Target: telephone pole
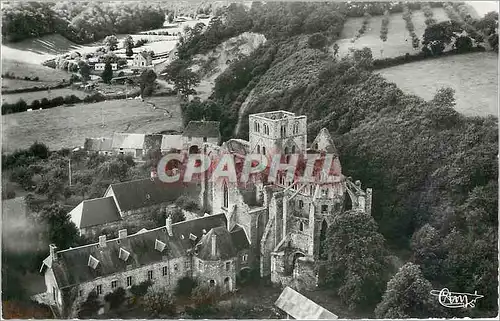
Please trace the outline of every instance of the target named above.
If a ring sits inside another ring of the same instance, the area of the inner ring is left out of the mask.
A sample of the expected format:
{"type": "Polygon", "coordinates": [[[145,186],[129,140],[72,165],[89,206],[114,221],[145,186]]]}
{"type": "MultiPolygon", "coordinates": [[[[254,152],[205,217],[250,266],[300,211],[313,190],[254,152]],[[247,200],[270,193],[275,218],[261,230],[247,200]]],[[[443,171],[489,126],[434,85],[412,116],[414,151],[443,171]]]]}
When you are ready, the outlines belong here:
{"type": "Polygon", "coordinates": [[[72,183],[72,179],[71,166],[71,158],[69,158],[68,161],[69,167],[68,165],[69,175],[69,185],[71,188],[72,183]]]}

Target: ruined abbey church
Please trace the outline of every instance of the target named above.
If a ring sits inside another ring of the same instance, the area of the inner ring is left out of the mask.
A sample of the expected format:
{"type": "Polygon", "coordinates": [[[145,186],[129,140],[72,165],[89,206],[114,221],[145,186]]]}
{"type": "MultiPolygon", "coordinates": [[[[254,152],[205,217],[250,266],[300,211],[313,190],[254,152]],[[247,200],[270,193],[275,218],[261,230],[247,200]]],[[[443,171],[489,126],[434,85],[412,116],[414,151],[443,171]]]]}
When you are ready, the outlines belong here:
{"type": "Polygon", "coordinates": [[[268,156],[275,154],[287,155],[292,154],[326,153],[332,155],[334,166],[337,170],[332,179],[322,182],[303,183],[285,180],[285,173],[278,173],[278,179],[272,183],[265,183],[258,181],[249,181],[246,185],[219,180],[212,182],[205,182],[202,187],[201,199],[205,206],[211,209],[211,214],[224,213],[228,222],[228,231],[239,225],[247,234],[250,245],[251,265],[259,269],[262,278],[270,277],[272,282],[284,285],[301,285],[309,288],[317,286],[318,276],[316,262],[322,257],[327,230],[335,216],[347,210],[354,209],[371,214],[372,192],[370,188],[362,191],[360,181],[351,182],[351,179],[342,175],[338,152],[327,129],[323,128],[318,134],[310,146],[307,145],[307,116],[297,116],[293,113],[284,111],[277,111],[249,115],[249,141],[232,139],[219,146],[204,145],[205,152],[213,157],[225,153],[232,153],[235,157],[235,162],[242,161],[246,154],[262,154],[268,156]]]}
{"type": "Polygon", "coordinates": [[[133,287],[145,282],[157,283],[172,292],[181,278],[188,277],[211,286],[218,286],[222,292],[231,292],[236,288],[238,279],[244,280],[259,273],[261,278],[269,279],[275,284],[314,288],[318,283],[318,267],[325,250],[326,232],[336,215],[351,209],[371,214],[372,192],[369,188],[363,191],[360,183],[342,175],[339,155],[326,128],[321,130],[310,146],[307,146],[307,118],[283,111],[249,115],[249,140],[231,139],[221,145],[215,143],[220,135],[214,122],[191,122],[198,129],[188,132],[182,153],[202,153],[215,160],[231,154],[237,166],[241,165],[247,155],[261,154],[269,158],[277,154],[284,155],[286,163],[292,154],[332,154],[333,174],[326,180],[305,181],[285,179],[286,171],[277,172],[277,180],[251,179],[243,184],[221,179],[208,179],[208,173],[195,182],[174,185],[162,182],[154,175],[150,178],[111,184],[101,198],[85,200],[68,213],[81,234],[95,239],[98,235],[98,242],[68,249],[58,249],[51,244],[49,254],[43,261],[40,271],[45,277],[46,291],[35,296],[35,300],[54,307],[61,317],[76,317],[82,303],[94,292],[101,301],[108,294],[120,288],[132,291],[133,287]],[[164,225],[148,230],[144,228],[138,231],[127,230],[131,222],[142,227],[153,212],[170,207],[182,194],[197,198],[205,214],[197,214],[181,222],[173,223],[168,216],[164,225]],[[104,231],[117,231],[118,238],[111,238],[104,231]]]}

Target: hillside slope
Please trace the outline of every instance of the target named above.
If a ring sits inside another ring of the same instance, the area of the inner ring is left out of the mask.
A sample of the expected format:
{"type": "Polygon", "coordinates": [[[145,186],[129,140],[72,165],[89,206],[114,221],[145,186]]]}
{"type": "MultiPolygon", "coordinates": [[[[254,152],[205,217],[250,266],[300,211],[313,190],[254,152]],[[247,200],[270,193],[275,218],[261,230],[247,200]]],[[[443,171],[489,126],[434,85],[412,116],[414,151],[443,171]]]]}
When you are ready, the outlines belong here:
{"type": "Polygon", "coordinates": [[[215,49],[207,54],[203,55],[199,54],[193,57],[194,64],[191,67],[192,70],[200,75],[201,81],[199,85],[195,89],[200,98],[205,99],[209,97],[214,87],[215,79],[227,69],[232,62],[250,54],[261,45],[266,42],[266,38],[262,34],[245,32],[224,42],[215,49]]]}

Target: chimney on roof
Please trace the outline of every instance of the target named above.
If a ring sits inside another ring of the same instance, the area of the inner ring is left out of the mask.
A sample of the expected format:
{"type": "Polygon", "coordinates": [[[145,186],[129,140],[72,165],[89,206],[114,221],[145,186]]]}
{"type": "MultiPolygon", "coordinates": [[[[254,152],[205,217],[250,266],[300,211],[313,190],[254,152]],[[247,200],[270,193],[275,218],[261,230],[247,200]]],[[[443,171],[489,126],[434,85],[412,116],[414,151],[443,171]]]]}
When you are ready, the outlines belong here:
{"type": "Polygon", "coordinates": [[[127,236],[127,229],[121,229],[123,230],[119,230],[118,235],[119,239],[126,238],[127,236]]]}
{"type": "Polygon", "coordinates": [[[101,248],[106,247],[106,235],[101,235],[103,236],[99,236],[99,247],[101,248]]]}
{"type": "Polygon", "coordinates": [[[57,256],[56,254],[57,248],[55,244],[50,244],[49,247],[50,259],[51,257],[52,262],[57,261],[57,256]]]}
{"type": "Polygon", "coordinates": [[[217,237],[215,233],[213,235],[212,233],[211,239],[212,243],[211,241],[211,250],[212,256],[216,256],[216,245],[217,237]]]}
{"type": "Polygon", "coordinates": [[[169,236],[173,236],[172,227],[172,220],[170,216],[170,214],[166,219],[166,228],[169,236]]]}

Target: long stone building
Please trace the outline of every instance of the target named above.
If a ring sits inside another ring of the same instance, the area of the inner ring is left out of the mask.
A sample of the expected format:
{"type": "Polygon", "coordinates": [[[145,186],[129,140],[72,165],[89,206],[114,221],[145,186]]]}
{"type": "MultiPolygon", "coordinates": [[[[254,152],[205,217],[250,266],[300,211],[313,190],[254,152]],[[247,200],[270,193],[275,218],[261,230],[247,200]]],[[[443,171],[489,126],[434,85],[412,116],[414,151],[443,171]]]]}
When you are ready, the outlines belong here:
{"type": "Polygon", "coordinates": [[[118,239],[107,240],[101,235],[98,243],[77,248],[57,250],[52,247],[42,267],[47,287],[46,293],[64,315],[73,316],[79,303],[85,299],[89,291],[94,290],[102,296],[120,286],[126,288],[148,279],[163,284],[172,291],[181,276],[190,276],[212,285],[219,285],[226,291],[234,291],[236,278],[245,278],[251,273],[257,273],[277,284],[314,288],[318,283],[318,264],[322,258],[328,229],[336,215],[348,210],[359,210],[371,216],[372,189],[362,190],[360,182],[343,176],[338,152],[328,131],[323,128],[309,146],[307,136],[307,118],[283,111],[249,115],[249,140],[232,139],[220,145],[206,140],[190,140],[184,147],[186,152],[201,152],[216,160],[230,153],[238,166],[250,154],[260,154],[270,158],[276,154],[284,154],[286,162],[292,154],[327,154],[332,156],[332,170],[327,180],[307,182],[286,180],[284,172],[279,172],[276,180],[252,180],[236,183],[221,179],[210,179],[205,175],[197,184],[185,185],[161,183],[157,178],[122,183],[111,185],[101,199],[85,201],[72,211],[72,218],[80,229],[96,235],[104,227],[121,228],[120,222],[139,220],[152,208],[165,206],[183,193],[197,196],[200,206],[207,214],[197,219],[174,224],[168,223],[155,229],[130,235],[124,229],[120,230],[118,239]],[[85,227],[91,221],[99,223],[85,227]],[[107,212],[104,218],[100,212],[107,212]]]}

